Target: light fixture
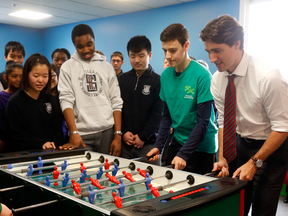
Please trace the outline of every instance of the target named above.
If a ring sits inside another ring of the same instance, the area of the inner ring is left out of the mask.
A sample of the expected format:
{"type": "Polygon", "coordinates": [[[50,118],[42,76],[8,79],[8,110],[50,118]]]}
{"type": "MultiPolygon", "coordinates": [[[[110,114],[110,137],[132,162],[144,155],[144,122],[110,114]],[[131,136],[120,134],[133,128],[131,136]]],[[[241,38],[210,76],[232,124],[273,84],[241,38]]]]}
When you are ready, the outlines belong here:
{"type": "Polygon", "coordinates": [[[48,18],[52,16],[53,15],[37,12],[25,10],[21,10],[19,11],[8,14],[10,16],[18,17],[27,19],[38,20],[48,18]]]}

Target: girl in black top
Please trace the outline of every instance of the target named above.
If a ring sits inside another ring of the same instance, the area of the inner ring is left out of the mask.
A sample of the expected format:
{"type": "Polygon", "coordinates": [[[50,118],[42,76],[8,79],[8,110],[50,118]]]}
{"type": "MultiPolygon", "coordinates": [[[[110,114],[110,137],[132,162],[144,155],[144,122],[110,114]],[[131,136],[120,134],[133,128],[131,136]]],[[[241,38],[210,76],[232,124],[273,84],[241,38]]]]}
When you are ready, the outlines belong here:
{"type": "Polygon", "coordinates": [[[7,106],[5,114],[7,131],[11,145],[10,146],[12,151],[37,149],[44,148],[42,149],[55,148],[63,144],[62,118],[62,114],[59,103],[55,97],[50,94],[51,84],[51,67],[46,57],[38,53],[37,53],[30,56],[26,61],[23,70],[23,74],[20,86],[20,90],[15,93],[9,100],[7,106]]]}

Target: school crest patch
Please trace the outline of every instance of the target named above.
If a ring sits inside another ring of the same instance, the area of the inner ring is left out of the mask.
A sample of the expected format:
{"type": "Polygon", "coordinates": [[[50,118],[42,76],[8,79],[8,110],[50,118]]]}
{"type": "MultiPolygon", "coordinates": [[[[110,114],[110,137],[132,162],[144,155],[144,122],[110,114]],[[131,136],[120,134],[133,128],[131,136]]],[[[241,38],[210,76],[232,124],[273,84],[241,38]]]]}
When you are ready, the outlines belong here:
{"type": "Polygon", "coordinates": [[[142,92],[144,95],[149,95],[150,94],[150,90],[151,86],[149,85],[144,85],[142,92]]]}
{"type": "Polygon", "coordinates": [[[46,109],[47,113],[51,114],[52,112],[52,107],[51,103],[45,103],[46,107],[46,109]]]}

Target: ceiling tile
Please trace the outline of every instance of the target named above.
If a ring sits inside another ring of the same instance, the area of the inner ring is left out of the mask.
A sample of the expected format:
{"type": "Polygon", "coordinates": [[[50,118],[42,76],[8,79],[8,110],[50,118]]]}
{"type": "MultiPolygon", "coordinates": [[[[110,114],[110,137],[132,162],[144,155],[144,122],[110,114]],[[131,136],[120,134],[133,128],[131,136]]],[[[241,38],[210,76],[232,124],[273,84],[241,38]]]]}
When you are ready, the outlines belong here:
{"type": "Polygon", "coordinates": [[[83,12],[83,13],[97,16],[102,17],[112,16],[122,14],[122,12],[113,10],[111,10],[104,8],[96,7],[92,7],[87,10],[81,12],[83,12]]]}
{"type": "Polygon", "coordinates": [[[126,0],[126,2],[128,2],[132,4],[135,4],[145,6],[151,8],[161,7],[175,4],[179,4],[181,2],[174,0],[156,0],[158,1],[154,0],[126,0]]]}
{"type": "Polygon", "coordinates": [[[90,9],[88,8],[92,6],[91,5],[85,4],[79,2],[75,2],[64,0],[58,1],[56,5],[55,2],[50,2],[52,3],[48,2],[43,5],[46,6],[50,6],[54,8],[65,9],[65,10],[74,11],[82,11],[86,9],[90,9]]]}
{"type": "Polygon", "coordinates": [[[102,8],[111,9],[116,11],[120,11],[126,13],[138,11],[150,9],[152,7],[143,6],[135,4],[130,3],[126,1],[117,1],[119,2],[114,2],[112,5],[111,3],[100,7],[102,8]]]}
{"type": "Polygon", "coordinates": [[[69,0],[67,1],[74,2],[82,3],[94,6],[101,6],[115,2],[120,1],[118,0],[83,0],[85,1],[81,0],[69,0]]]}
{"type": "Polygon", "coordinates": [[[96,19],[101,17],[105,17],[143,10],[170,5],[179,4],[185,2],[192,1],[194,0],[0,0],[0,23],[37,28],[43,28],[87,20],[96,19]],[[53,17],[43,20],[35,21],[8,16],[9,13],[17,11],[23,9],[35,11],[51,14],[53,17]]]}

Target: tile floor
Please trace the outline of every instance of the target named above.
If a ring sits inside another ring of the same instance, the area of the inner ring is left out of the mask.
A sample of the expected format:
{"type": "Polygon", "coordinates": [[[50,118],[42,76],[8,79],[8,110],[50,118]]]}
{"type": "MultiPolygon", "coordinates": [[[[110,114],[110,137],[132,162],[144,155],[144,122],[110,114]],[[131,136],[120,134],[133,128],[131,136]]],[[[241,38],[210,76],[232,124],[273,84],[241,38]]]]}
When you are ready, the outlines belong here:
{"type": "Polygon", "coordinates": [[[283,201],[285,198],[286,197],[281,195],[279,199],[277,211],[276,216],[287,216],[288,214],[288,203],[284,203],[283,201]]]}
{"type": "MultiPolygon", "coordinates": [[[[288,214],[288,203],[284,203],[283,201],[285,198],[285,196],[281,195],[279,198],[278,206],[276,216],[287,216],[288,214]]],[[[250,211],[249,216],[251,216],[251,212],[250,211]]]]}

